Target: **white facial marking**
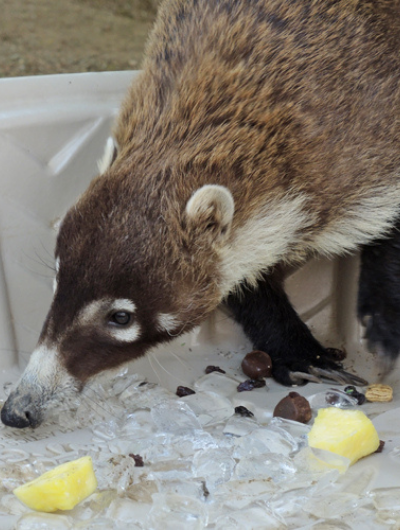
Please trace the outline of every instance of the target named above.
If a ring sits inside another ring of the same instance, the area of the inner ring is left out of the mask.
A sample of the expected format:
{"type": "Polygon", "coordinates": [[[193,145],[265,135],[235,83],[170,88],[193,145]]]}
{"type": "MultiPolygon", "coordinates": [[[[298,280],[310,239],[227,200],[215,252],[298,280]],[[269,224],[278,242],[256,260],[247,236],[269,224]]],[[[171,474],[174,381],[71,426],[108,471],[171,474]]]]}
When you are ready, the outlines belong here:
{"type": "MultiPolygon", "coordinates": [[[[130,299],[100,299],[87,304],[81,311],[78,317],[79,323],[86,324],[97,323],[99,318],[104,318],[105,315],[116,312],[127,312],[132,314],[135,312],[136,308],[135,304],[130,299]]],[[[124,327],[111,327],[108,329],[108,333],[117,340],[125,342],[134,342],[140,335],[140,327],[138,323],[133,323],[124,327]]]]}
{"type": "Polygon", "coordinates": [[[140,334],[140,327],[138,323],[135,323],[126,328],[122,328],[116,327],[110,330],[110,335],[115,339],[124,342],[133,342],[139,338],[140,334]]]}
{"type": "Polygon", "coordinates": [[[117,147],[113,138],[109,137],[107,140],[104,152],[102,157],[97,163],[98,169],[101,175],[108,170],[112,163],[116,155],[117,147]]]}
{"type": "Polygon", "coordinates": [[[54,349],[50,349],[43,345],[41,345],[34,350],[31,356],[28,364],[19,382],[18,387],[22,392],[24,386],[30,386],[40,387],[42,394],[51,394],[60,392],[66,389],[76,389],[76,383],[73,377],[69,375],[67,371],[60,362],[58,352],[54,349]]]}
{"type": "Polygon", "coordinates": [[[135,304],[131,300],[127,299],[116,299],[112,301],[111,309],[115,311],[125,311],[133,313],[135,312],[136,308],[135,304]]]}
{"type": "Polygon", "coordinates": [[[81,323],[85,324],[93,322],[101,308],[105,305],[106,301],[104,300],[98,300],[91,302],[84,307],[81,311],[78,318],[81,323]]]}
{"type": "Polygon", "coordinates": [[[165,313],[160,313],[158,316],[158,329],[162,331],[165,331],[170,334],[178,328],[180,323],[179,322],[177,318],[173,315],[165,313]]]}

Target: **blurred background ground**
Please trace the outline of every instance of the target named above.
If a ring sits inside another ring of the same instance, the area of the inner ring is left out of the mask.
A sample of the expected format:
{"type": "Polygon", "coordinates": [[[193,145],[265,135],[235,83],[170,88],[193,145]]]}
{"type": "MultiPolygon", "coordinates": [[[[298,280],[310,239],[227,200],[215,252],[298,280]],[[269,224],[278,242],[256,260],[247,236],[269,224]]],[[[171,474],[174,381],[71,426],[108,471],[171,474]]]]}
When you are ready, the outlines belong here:
{"type": "Polygon", "coordinates": [[[159,0],[0,0],[0,77],[95,71],[126,70],[138,69],[141,63],[146,40],[154,18],[159,0]]]}

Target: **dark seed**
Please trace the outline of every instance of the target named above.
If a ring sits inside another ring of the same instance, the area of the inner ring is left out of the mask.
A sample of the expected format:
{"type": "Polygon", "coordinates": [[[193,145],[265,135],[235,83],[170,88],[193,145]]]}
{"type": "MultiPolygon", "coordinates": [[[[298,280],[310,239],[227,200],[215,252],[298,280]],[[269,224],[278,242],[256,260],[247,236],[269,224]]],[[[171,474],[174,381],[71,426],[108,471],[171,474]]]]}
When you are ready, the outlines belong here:
{"type": "Polygon", "coordinates": [[[187,387],[183,386],[178,386],[176,391],[176,395],[179,397],[182,397],[187,396],[193,394],[195,394],[195,391],[187,387]]]}
{"type": "Polygon", "coordinates": [[[266,385],[265,381],[263,380],[256,380],[248,379],[238,385],[237,390],[239,392],[246,391],[250,391],[256,388],[260,388],[266,385]]]}
{"type": "Polygon", "coordinates": [[[210,493],[208,489],[205,481],[204,480],[201,482],[202,486],[203,494],[206,499],[210,494],[210,493]]]}
{"type": "Polygon", "coordinates": [[[357,399],[358,405],[362,405],[366,400],[365,395],[361,393],[353,386],[347,386],[343,389],[346,394],[351,396],[357,399]]]}
{"type": "Polygon", "coordinates": [[[365,403],[366,399],[365,395],[359,392],[357,392],[357,394],[353,396],[356,397],[357,401],[358,401],[358,405],[361,405],[365,403]]]}
{"type": "Polygon", "coordinates": [[[217,366],[210,365],[206,367],[205,372],[207,374],[214,372],[217,372],[225,374],[226,373],[224,370],[217,366]]]}
{"type": "Polygon", "coordinates": [[[254,415],[250,410],[243,406],[238,406],[233,410],[235,410],[235,414],[242,415],[240,416],[247,417],[254,417],[254,415]]]}
{"type": "Polygon", "coordinates": [[[143,467],[144,465],[143,459],[140,455],[136,454],[129,454],[129,457],[133,458],[135,462],[135,467],[143,467]]]}
{"type": "Polygon", "coordinates": [[[380,442],[379,446],[375,452],[376,453],[381,453],[383,450],[385,445],[385,441],[380,440],[380,442]]]}
{"type": "Polygon", "coordinates": [[[312,413],[310,405],[307,399],[302,396],[296,392],[291,392],[277,404],[274,410],[273,415],[275,417],[279,417],[303,423],[307,423],[312,418],[312,413]]]}
{"type": "Polygon", "coordinates": [[[243,373],[248,376],[251,380],[260,379],[266,377],[271,377],[272,371],[272,362],[270,357],[267,353],[260,350],[254,350],[246,355],[243,360],[241,366],[243,373]]]}

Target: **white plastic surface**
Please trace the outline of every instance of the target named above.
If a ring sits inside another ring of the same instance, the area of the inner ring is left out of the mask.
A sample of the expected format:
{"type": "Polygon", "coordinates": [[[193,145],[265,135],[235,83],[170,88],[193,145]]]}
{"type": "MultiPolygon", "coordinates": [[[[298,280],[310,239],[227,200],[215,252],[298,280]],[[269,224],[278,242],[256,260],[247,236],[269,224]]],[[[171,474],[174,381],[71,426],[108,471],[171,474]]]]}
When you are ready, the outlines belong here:
{"type": "MultiPolygon", "coordinates": [[[[97,169],[96,164],[102,153],[111,124],[125,90],[136,74],[132,72],[84,74],[0,80],[0,351],[1,383],[16,380],[36,342],[52,296],[53,262],[52,255],[55,238],[54,224],[87,186],[97,169]]],[[[333,262],[314,260],[288,275],[286,285],[292,301],[317,338],[326,346],[347,348],[346,368],[373,382],[377,379],[373,356],[365,351],[354,310],[357,285],[357,257],[351,257],[333,262]]],[[[135,362],[132,369],[174,391],[178,385],[192,386],[209,364],[217,364],[235,376],[241,377],[240,362],[251,347],[240,329],[223,312],[219,311],[196,331],[152,352],[145,358],[135,362]]],[[[237,396],[237,404],[250,404],[260,417],[270,418],[276,404],[289,390],[269,381],[269,392],[247,392],[237,396]]],[[[400,486],[400,465],[384,455],[371,456],[367,462],[377,470],[376,486],[400,486]]],[[[377,425],[381,437],[387,441],[387,453],[400,442],[400,417],[389,412],[389,416],[380,418],[377,425]]],[[[395,370],[388,380],[395,390],[394,403],[375,406],[374,414],[399,407],[400,383],[399,371],[395,370]]],[[[29,439],[29,435],[15,434],[4,428],[0,431],[0,443],[18,444],[18,435],[23,440],[29,439]]],[[[300,390],[305,397],[330,386],[310,384],[300,390]]],[[[12,523],[11,516],[0,521],[0,528],[6,530],[12,523]]],[[[74,433],[58,434],[56,440],[76,438],[74,433]]],[[[30,447],[40,452],[42,441],[32,441],[30,447]]],[[[43,436],[54,436],[50,430],[43,430],[43,436]]],[[[83,429],[78,436],[86,440],[83,429]]]]}

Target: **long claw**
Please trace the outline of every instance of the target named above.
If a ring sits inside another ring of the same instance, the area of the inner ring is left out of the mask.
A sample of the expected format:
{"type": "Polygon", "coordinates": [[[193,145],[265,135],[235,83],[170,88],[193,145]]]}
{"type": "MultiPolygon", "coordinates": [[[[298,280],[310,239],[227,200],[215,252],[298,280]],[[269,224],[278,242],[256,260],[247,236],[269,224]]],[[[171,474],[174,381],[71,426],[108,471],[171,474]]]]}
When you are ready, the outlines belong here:
{"type": "Polygon", "coordinates": [[[328,370],[317,367],[311,366],[309,368],[310,373],[317,376],[334,381],[342,385],[351,384],[349,385],[363,386],[368,385],[368,382],[361,378],[353,374],[344,371],[328,370]]]}
{"type": "Polygon", "coordinates": [[[340,372],[346,376],[346,384],[351,384],[357,386],[366,386],[370,383],[364,379],[356,375],[349,373],[345,371],[340,372]]]}
{"type": "Polygon", "coordinates": [[[315,375],[308,373],[297,371],[293,372],[290,372],[289,375],[294,384],[303,382],[305,380],[312,382],[318,383],[322,383],[321,379],[315,375]]]}

